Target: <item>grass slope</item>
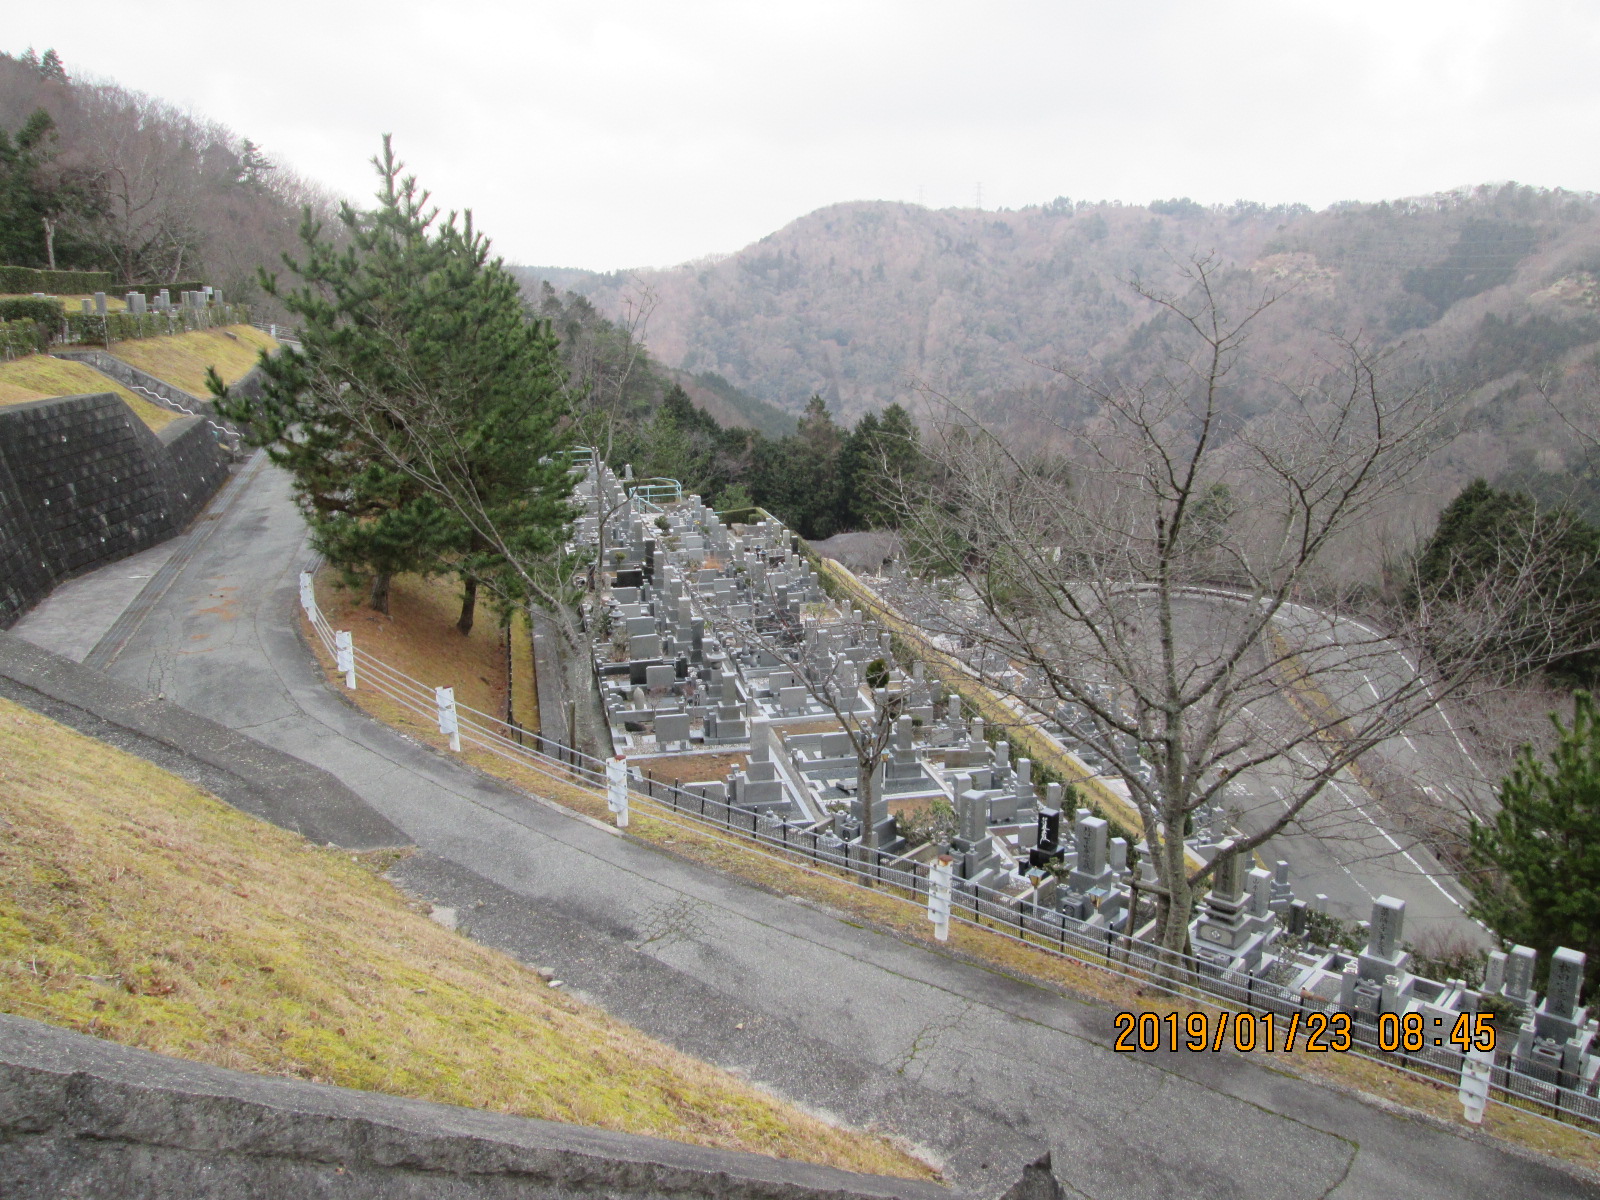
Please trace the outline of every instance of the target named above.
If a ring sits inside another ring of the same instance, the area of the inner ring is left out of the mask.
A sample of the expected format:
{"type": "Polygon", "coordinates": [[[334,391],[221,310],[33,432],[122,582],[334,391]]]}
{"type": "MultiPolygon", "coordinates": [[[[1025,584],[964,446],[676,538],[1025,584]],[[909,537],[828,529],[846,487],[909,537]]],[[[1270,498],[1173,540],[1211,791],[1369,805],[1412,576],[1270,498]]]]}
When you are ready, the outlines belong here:
{"type": "Polygon", "coordinates": [[[112,392],[119,396],[142,422],[155,431],[180,418],[179,414],[148,401],[85,364],[35,354],[0,363],[0,406],[59,396],[112,392]]]}
{"type": "Polygon", "coordinates": [[[207,366],[214,366],[226,385],[237,382],[257,364],[259,351],[276,349],[277,344],[271,336],[248,325],[235,325],[162,337],[135,339],[115,343],[109,351],[112,355],[200,399],[209,398],[205,380],[207,366]]]}
{"type": "Polygon", "coordinates": [[[0,1009],[133,1046],[228,1067],[886,1173],[927,1177],[927,1168],[877,1138],[829,1127],[548,987],[530,970],[425,918],[376,873],[387,859],[324,849],[255,820],[148,764],[0,699],[0,1009]]]}

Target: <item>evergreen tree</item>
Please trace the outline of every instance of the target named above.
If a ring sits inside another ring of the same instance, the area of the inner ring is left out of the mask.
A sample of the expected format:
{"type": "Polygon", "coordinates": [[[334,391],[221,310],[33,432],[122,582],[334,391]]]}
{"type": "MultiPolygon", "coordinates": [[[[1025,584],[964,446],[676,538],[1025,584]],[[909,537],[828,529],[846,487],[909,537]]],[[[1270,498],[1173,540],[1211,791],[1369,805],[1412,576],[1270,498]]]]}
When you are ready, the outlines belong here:
{"type": "Polygon", "coordinates": [[[1551,714],[1559,736],[1548,767],[1524,746],[1512,772],[1500,786],[1501,809],[1493,823],[1470,828],[1470,858],[1482,875],[1471,912],[1496,932],[1503,945],[1525,944],[1539,951],[1541,978],[1556,947],[1565,946],[1588,954],[1587,982],[1590,989],[1600,982],[1600,716],[1589,693],[1577,692],[1570,729],[1551,714]]]}
{"type": "Polygon", "coordinates": [[[237,181],[240,186],[248,190],[259,192],[265,188],[267,177],[276,168],[257,145],[251,139],[245,138],[240,151],[237,181]]]}
{"type": "Polygon", "coordinates": [[[14,136],[0,128],[0,262],[18,265],[41,266],[46,264],[45,223],[51,204],[39,174],[49,158],[55,131],[54,122],[46,110],[39,107],[26,119],[14,136]]]}
{"type": "Polygon", "coordinates": [[[877,476],[876,456],[879,448],[881,429],[876,412],[868,412],[861,417],[840,448],[838,470],[838,499],[835,521],[836,527],[845,531],[873,528],[873,503],[871,491],[877,476]]]}
{"type": "Polygon", "coordinates": [[[813,395],[798,422],[795,435],[777,444],[772,482],[775,503],[765,504],[806,538],[825,539],[838,531],[839,487],[839,458],[844,445],[845,433],[834,421],[821,395],[813,395]]]}
{"type": "MultiPolygon", "coordinates": [[[[1600,656],[1593,648],[1600,639],[1600,531],[1564,509],[1542,511],[1526,493],[1499,490],[1480,478],[1467,485],[1441,514],[1435,532],[1421,550],[1404,601],[1412,611],[1426,605],[1460,606],[1496,589],[1517,596],[1529,615],[1523,640],[1504,646],[1507,664],[1539,660],[1556,679],[1588,686],[1600,675],[1600,656]]],[[[1449,651],[1440,645],[1434,652],[1447,656],[1449,651]]]]}
{"type": "Polygon", "coordinates": [[[61,59],[54,48],[48,48],[38,65],[41,76],[45,79],[65,84],[69,79],[61,59]]]}
{"type": "Polygon", "coordinates": [[[902,405],[892,403],[881,415],[865,413],[844,443],[840,453],[837,528],[844,530],[890,528],[898,523],[893,500],[902,484],[916,480],[921,471],[922,459],[919,431],[902,405]]]}
{"type": "Polygon", "coordinates": [[[251,423],[253,439],[294,475],[296,492],[320,550],[342,567],[371,574],[373,606],[385,609],[389,579],[400,570],[457,572],[465,584],[460,629],[471,629],[479,584],[488,583],[507,605],[525,599],[529,565],[558,547],[570,516],[571,477],[559,455],[565,406],[555,339],[544,321],[527,319],[515,281],[467,216],[442,220],[384,140],[383,155],[374,161],[382,180],[376,209],[365,212],[342,206],[343,249],[307,216],[302,229],[304,259],[289,264],[303,282],[291,291],[268,277],[262,283],[300,322],[300,345],[262,359],[264,386],[260,400],[230,399],[214,375],[210,384],[225,415],[251,423]]]}

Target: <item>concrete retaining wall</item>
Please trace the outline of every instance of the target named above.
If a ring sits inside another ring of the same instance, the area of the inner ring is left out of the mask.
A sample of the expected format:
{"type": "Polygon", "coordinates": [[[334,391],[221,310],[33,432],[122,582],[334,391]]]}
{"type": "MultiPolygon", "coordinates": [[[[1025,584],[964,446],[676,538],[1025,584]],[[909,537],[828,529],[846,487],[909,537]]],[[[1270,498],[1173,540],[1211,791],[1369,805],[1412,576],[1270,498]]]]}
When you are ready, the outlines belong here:
{"type": "Polygon", "coordinates": [[[182,530],[227,477],[231,456],[202,418],[180,418],[155,434],[113,393],[56,398],[0,407],[0,628],[6,628],[64,578],[145,549],[182,530]]]}
{"type": "MultiPolygon", "coordinates": [[[[131,388],[141,388],[182,409],[198,415],[207,416],[232,430],[233,426],[216,415],[209,395],[197,396],[174,386],[102,350],[84,347],[56,348],[54,356],[82,362],[110,378],[131,388]]],[[[262,373],[259,364],[228,388],[232,395],[258,399],[262,392],[262,373]]]]}
{"type": "MultiPolygon", "coordinates": [[[[722,1200],[952,1200],[953,1193],[936,1185],[856,1174],[811,1165],[587,1128],[506,1116],[210,1067],[120,1046],[15,1016],[0,1015],[0,1194],[11,1200],[190,1197],[224,1200],[300,1196],[331,1200],[536,1200],[578,1197],[650,1198],[704,1197],[722,1200]]],[[[1043,1195],[1048,1172],[1031,1187],[1017,1186],[1012,1196],[1043,1195]]]]}
{"type": "Polygon", "coordinates": [[[142,388],[197,415],[210,415],[209,398],[197,397],[129,364],[102,350],[82,347],[61,347],[54,351],[54,356],[84,363],[110,378],[131,388],[142,388]]]}

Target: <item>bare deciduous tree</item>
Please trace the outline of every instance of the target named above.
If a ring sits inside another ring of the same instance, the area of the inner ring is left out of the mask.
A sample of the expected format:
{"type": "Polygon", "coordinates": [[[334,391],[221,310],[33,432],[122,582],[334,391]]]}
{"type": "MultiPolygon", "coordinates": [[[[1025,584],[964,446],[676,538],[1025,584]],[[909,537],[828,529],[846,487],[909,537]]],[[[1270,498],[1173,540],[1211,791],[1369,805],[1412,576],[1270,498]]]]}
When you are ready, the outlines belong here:
{"type": "Polygon", "coordinates": [[[1182,841],[1197,809],[1224,800],[1241,780],[1281,798],[1258,812],[1235,849],[1248,854],[1306,814],[1337,775],[1474,683],[1485,651],[1511,644],[1533,659],[1575,580],[1551,575],[1539,539],[1503,548],[1505,562],[1463,587],[1426,592],[1382,622],[1355,616],[1356,588],[1342,565],[1365,527],[1409,489],[1449,432],[1449,406],[1424,387],[1409,386],[1355,340],[1332,340],[1336,355],[1312,385],[1285,386],[1284,401],[1264,415],[1239,410],[1232,391],[1252,323],[1274,300],[1258,293],[1232,312],[1219,266],[1198,259],[1184,267],[1181,295],[1134,285],[1151,308],[1162,361],[1133,382],[1064,372],[1063,412],[1088,415],[1058,422],[1059,451],[1040,455],[956,413],[929,442],[936,483],[907,498],[907,541],[923,564],[959,580],[958,596],[920,616],[925,625],[1003,662],[1020,699],[1062,722],[1126,781],[1143,826],[1158,883],[1160,945],[1183,951],[1194,906],[1212,869],[1188,861],[1182,841]]]}

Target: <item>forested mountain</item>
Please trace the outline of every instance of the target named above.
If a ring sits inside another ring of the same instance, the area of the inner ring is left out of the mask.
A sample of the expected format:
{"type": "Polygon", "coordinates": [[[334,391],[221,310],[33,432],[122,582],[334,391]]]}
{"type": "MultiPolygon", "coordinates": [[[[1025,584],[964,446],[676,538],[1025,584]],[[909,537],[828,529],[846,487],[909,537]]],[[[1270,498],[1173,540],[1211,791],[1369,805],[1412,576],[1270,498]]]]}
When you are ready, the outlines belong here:
{"type": "MultiPolygon", "coordinates": [[[[1129,285],[1137,279],[1158,290],[1177,286],[1177,271],[1196,255],[1209,256],[1232,309],[1278,296],[1251,328],[1251,369],[1232,378],[1230,400],[1241,420],[1273,407],[1291,386],[1329,361],[1332,334],[1393,352],[1391,363],[1465,398],[1461,432],[1430,477],[1438,493],[1417,505],[1421,523],[1477,476],[1549,500],[1572,499],[1591,519],[1600,518],[1600,456],[1590,450],[1600,426],[1600,200],[1593,196],[1504,184],[1397,202],[1340,204],[1324,211],[1243,203],[1211,209],[1180,198],[1138,206],[1058,200],[1016,211],[936,210],[900,203],[845,203],[814,212],[733,255],[661,270],[599,275],[575,269],[515,268],[533,308],[547,303],[539,280],[552,282],[567,338],[586,321],[569,288],[654,357],[633,383],[652,394],[630,411],[654,412],[674,384],[716,421],[782,440],[816,394],[846,430],[897,402],[922,419],[929,393],[954,397],[977,416],[1025,434],[1048,433],[1049,421],[1092,421],[1052,367],[1148,376],[1170,342],[1170,320],[1129,285]]],[[[331,215],[334,200],[225,127],[109,83],[76,81],[56,56],[0,56],[0,260],[20,265],[111,270],[120,281],[154,283],[202,277],[237,299],[261,302],[256,272],[295,252],[302,206],[331,215]]],[[[573,365],[581,376],[595,343],[578,339],[573,365]]]]}
{"type": "MultiPolygon", "coordinates": [[[[1338,205],[1324,211],[1243,203],[1216,209],[1177,199],[1138,206],[1057,201],[1016,211],[930,210],[902,203],[844,203],[810,214],[733,255],[665,270],[562,277],[606,313],[652,302],[646,341],[663,363],[708,372],[796,412],[818,392],[845,418],[897,401],[915,409],[926,388],[957,398],[990,419],[1018,422],[1059,390],[1051,366],[1135,371],[1164,318],[1128,285],[1137,278],[1158,289],[1172,286],[1177,268],[1196,255],[1214,256],[1236,307],[1268,293],[1280,297],[1252,327],[1253,376],[1238,387],[1243,415],[1274,404],[1285,380],[1328,358],[1330,333],[1359,339],[1469,399],[1466,432],[1441,466],[1442,494],[1480,474],[1546,490],[1566,488],[1589,467],[1558,429],[1552,403],[1571,413],[1590,405],[1600,328],[1600,203],[1594,196],[1505,184],[1398,202],[1338,205]]],[[[1593,487],[1580,499],[1595,508],[1593,487]]]]}
{"type": "Polygon", "coordinates": [[[43,56],[0,54],[0,262],[10,265],[111,271],[119,282],[159,283],[198,279],[222,287],[232,299],[258,302],[257,267],[276,268],[283,252],[294,249],[303,206],[332,212],[329,194],[268,159],[250,140],[160,100],[107,83],[75,81],[52,50],[43,56]]]}
{"type": "Polygon", "coordinates": [[[660,366],[636,337],[634,324],[604,318],[586,298],[542,283],[527,298],[531,310],[548,322],[559,340],[567,396],[571,403],[573,441],[592,446],[618,470],[631,469],[635,478],[672,478],[722,510],[742,511],[755,504],[775,513],[806,537],[827,538],[838,532],[881,527],[891,522],[888,504],[895,480],[916,477],[924,466],[918,429],[905,409],[896,405],[862,415],[851,429],[836,422],[821,397],[813,397],[799,420],[737,391],[716,375],[695,377],[660,366]]]}

